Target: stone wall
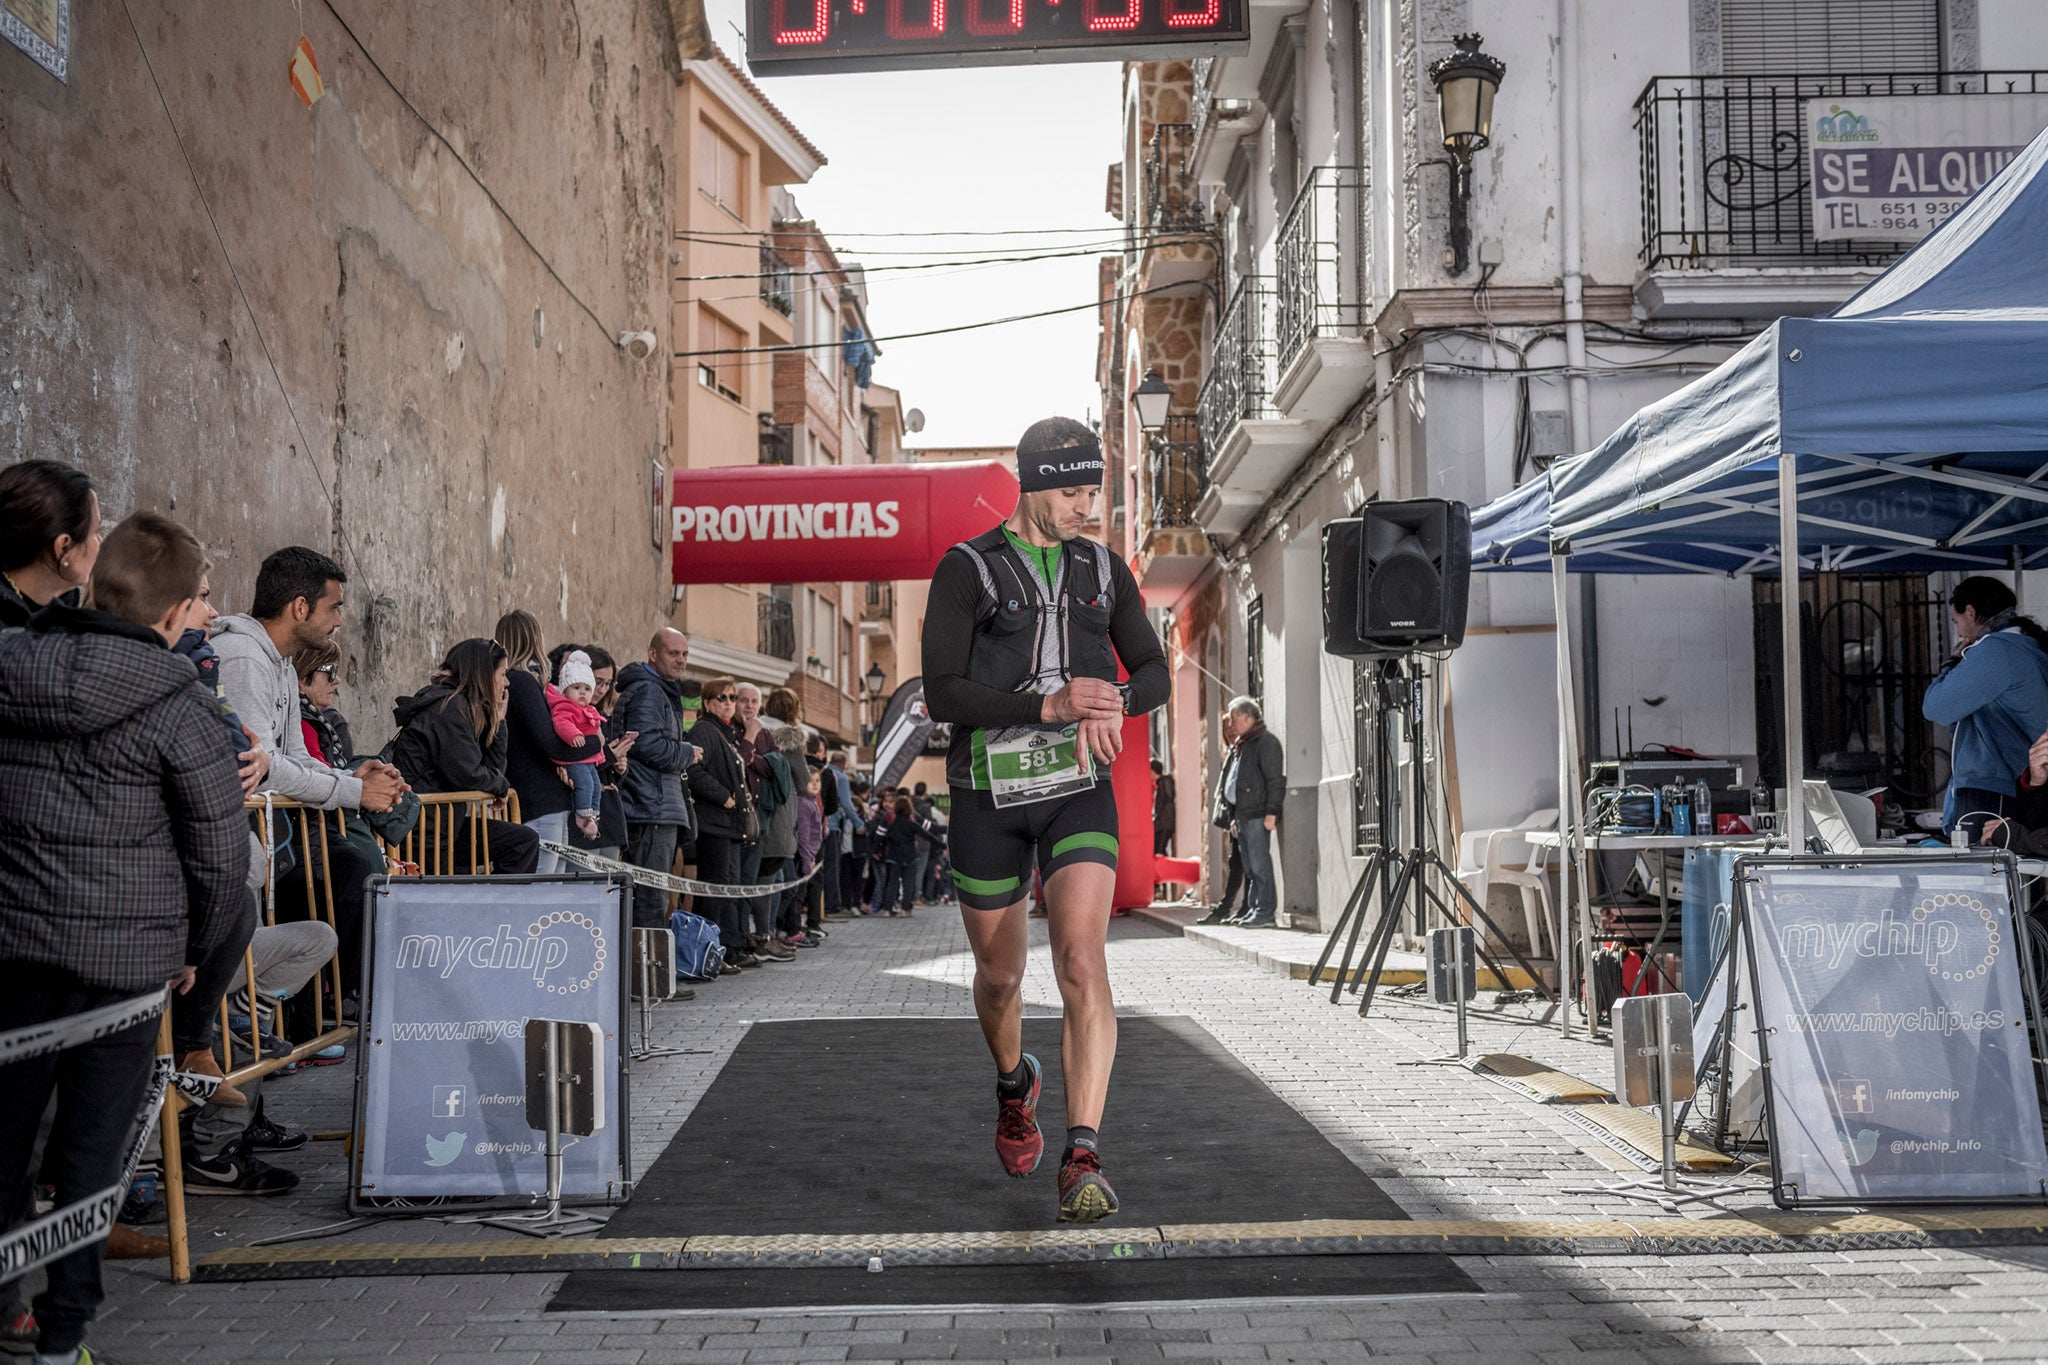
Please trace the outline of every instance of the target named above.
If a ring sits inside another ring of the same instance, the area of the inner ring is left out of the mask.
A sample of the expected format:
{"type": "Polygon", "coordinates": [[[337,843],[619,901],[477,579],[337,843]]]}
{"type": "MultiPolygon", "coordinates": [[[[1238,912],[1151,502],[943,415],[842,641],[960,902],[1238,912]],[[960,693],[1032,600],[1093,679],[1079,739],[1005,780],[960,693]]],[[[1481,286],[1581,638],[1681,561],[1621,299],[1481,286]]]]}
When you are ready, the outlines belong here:
{"type": "Polygon", "coordinates": [[[92,473],[110,517],[151,506],[184,518],[215,549],[214,602],[226,611],[246,610],[257,564],[271,548],[298,542],[335,554],[350,574],[342,705],[367,745],[388,735],[390,698],[415,688],[444,649],[517,605],[536,613],[550,642],[568,636],[638,653],[667,610],[665,546],[657,548],[652,465],[667,459],[666,336],[651,361],[630,361],[614,342],[622,329],[664,329],[676,64],[666,8],[656,0],[357,0],[329,9],[223,0],[131,0],[131,5],[77,4],[68,85],[0,43],[0,464],[37,456],[72,461],[92,473]],[[304,24],[328,89],[310,110],[290,90],[286,62],[304,24]]]}

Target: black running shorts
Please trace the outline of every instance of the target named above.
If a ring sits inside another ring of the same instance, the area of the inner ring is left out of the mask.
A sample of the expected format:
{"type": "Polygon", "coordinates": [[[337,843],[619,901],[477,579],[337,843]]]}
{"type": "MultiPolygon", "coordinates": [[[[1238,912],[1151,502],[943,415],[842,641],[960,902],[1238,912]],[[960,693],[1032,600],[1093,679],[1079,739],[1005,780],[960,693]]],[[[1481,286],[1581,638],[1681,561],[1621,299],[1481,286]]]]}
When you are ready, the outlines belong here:
{"type": "Polygon", "coordinates": [[[1060,868],[1081,862],[1117,867],[1118,819],[1111,783],[1103,781],[1091,789],[1067,797],[997,808],[987,792],[953,787],[948,838],[954,880],[962,907],[998,911],[1023,900],[1035,860],[1038,873],[1047,879],[1060,868]]]}

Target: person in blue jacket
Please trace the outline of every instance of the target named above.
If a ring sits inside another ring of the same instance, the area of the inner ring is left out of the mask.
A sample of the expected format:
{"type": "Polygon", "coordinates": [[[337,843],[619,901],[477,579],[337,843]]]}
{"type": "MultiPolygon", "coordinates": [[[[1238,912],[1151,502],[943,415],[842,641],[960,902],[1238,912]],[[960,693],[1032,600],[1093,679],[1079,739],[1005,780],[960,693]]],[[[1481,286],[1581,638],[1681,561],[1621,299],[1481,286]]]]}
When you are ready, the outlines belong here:
{"type": "Polygon", "coordinates": [[[1994,578],[1973,575],[1956,585],[1949,600],[1959,650],[1928,688],[1923,700],[1924,718],[1952,728],[1951,778],[1944,804],[1944,835],[1964,827],[1970,844],[1978,841],[1986,821],[2011,816],[2020,774],[2027,766],[2030,745],[2048,731],[2048,630],[2018,613],[2015,592],[1994,578]]]}

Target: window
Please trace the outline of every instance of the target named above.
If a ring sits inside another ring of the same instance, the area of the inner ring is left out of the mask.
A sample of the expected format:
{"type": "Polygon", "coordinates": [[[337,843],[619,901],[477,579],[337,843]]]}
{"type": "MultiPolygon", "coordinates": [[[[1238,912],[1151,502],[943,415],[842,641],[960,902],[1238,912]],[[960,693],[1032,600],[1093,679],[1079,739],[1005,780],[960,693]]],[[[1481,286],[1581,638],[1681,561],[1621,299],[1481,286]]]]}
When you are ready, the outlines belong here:
{"type": "Polygon", "coordinates": [[[697,185],[700,191],[744,223],[745,153],[732,141],[707,121],[700,120],[697,147],[697,185]]]}
{"type": "Polygon", "coordinates": [[[1247,682],[1247,695],[1264,704],[1263,637],[1264,608],[1262,596],[1252,598],[1246,612],[1247,682]]]}
{"type": "Polygon", "coordinates": [[[1722,71],[1728,74],[1803,72],[1933,72],[1940,66],[1940,0],[1725,0],[1722,15],[1722,71]]]}
{"type": "Polygon", "coordinates": [[[697,349],[705,354],[698,356],[698,377],[701,384],[736,402],[741,401],[742,351],[746,346],[746,336],[740,329],[702,305],[698,309],[697,349]]]}

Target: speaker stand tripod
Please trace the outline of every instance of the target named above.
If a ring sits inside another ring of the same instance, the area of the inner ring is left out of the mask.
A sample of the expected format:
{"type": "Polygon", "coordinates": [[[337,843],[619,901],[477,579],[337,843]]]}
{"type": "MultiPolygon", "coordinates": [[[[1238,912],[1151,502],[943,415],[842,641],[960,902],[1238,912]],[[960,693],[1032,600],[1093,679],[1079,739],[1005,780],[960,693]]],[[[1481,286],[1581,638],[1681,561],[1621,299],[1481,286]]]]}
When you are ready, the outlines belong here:
{"type": "MultiPolygon", "coordinates": [[[[1356,992],[1363,986],[1358,1014],[1368,1015],[1403,911],[1409,908],[1411,893],[1418,928],[1432,906],[1446,925],[1483,925],[1489,938],[1503,944],[1538,992],[1555,1005],[1558,997],[1524,955],[1508,939],[1431,846],[1397,851],[1383,837],[1397,823],[1391,817],[1394,790],[1389,717],[1403,716],[1412,752],[1412,801],[1418,830],[1425,829],[1429,797],[1421,686],[1400,660],[1384,659],[1376,663],[1375,780],[1383,842],[1374,848],[1310,976],[1317,982],[1341,939],[1345,943],[1332,984],[1331,1003],[1340,1002],[1375,887],[1381,910],[1349,988],[1356,992]],[[1430,882],[1430,873],[1440,876],[1467,914],[1460,916],[1430,882]]],[[[1481,948],[1478,955],[1500,983],[1507,977],[1494,956],[1481,948]]]]}

